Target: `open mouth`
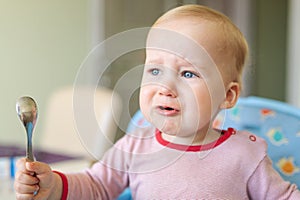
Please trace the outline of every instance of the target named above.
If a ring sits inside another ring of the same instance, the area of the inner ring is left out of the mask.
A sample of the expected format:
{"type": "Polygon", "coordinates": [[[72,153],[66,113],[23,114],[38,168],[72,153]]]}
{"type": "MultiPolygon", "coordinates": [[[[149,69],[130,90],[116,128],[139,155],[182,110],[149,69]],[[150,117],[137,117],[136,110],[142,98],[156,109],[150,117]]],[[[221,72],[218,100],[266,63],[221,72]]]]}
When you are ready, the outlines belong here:
{"type": "Polygon", "coordinates": [[[158,106],[158,109],[161,114],[166,115],[174,115],[180,112],[179,111],[179,110],[175,108],[168,106],[158,106]]]}
{"type": "Polygon", "coordinates": [[[174,108],[170,107],[159,106],[159,109],[162,110],[170,111],[175,110],[174,108]]]}

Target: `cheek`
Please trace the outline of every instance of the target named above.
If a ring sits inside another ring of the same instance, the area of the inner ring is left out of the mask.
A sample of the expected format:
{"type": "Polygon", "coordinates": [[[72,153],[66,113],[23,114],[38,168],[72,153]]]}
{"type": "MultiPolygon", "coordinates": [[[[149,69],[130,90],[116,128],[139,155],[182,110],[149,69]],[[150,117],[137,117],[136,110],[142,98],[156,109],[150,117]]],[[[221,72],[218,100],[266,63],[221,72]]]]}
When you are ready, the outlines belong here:
{"type": "Polygon", "coordinates": [[[198,87],[193,89],[193,96],[189,97],[190,101],[190,109],[193,110],[193,117],[200,119],[200,118],[203,119],[204,117],[207,118],[211,115],[212,107],[212,97],[208,89],[204,84],[202,87],[198,87]]]}
{"type": "Polygon", "coordinates": [[[150,86],[142,86],[140,92],[139,100],[140,104],[140,107],[141,111],[146,118],[148,118],[149,112],[151,111],[149,111],[151,107],[151,101],[153,97],[154,93],[154,91],[152,87],[150,86]]]}
{"type": "Polygon", "coordinates": [[[139,98],[141,102],[146,102],[150,100],[149,98],[152,98],[154,94],[154,91],[153,86],[149,85],[145,85],[147,86],[142,86],[140,90],[140,96],[139,98]]]}

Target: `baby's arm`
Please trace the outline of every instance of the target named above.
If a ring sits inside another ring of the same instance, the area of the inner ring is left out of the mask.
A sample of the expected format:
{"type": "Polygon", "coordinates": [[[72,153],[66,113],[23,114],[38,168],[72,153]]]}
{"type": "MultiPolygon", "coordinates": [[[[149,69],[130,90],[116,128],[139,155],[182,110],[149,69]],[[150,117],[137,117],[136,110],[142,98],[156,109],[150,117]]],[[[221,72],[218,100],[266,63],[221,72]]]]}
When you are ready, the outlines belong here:
{"type": "Polygon", "coordinates": [[[41,162],[26,162],[25,158],[18,160],[17,165],[18,170],[16,174],[14,186],[16,193],[16,199],[33,199],[34,194],[35,195],[34,199],[51,199],[56,200],[61,199],[62,191],[62,181],[59,175],[53,172],[50,167],[46,164],[41,162]]]}
{"type": "Polygon", "coordinates": [[[66,174],[68,181],[68,199],[116,199],[119,194],[128,186],[128,181],[126,173],[119,171],[107,166],[100,161],[95,163],[91,168],[88,168],[79,173],[66,174]]]}
{"type": "Polygon", "coordinates": [[[251,177],[248,183],[248,188],[249,194],[252,199],[300,199],[300,191],[298,190],[296,185],[283,180],[279,174],[272,166],[271,160],[266,156],[261,162],[251,177]]]}

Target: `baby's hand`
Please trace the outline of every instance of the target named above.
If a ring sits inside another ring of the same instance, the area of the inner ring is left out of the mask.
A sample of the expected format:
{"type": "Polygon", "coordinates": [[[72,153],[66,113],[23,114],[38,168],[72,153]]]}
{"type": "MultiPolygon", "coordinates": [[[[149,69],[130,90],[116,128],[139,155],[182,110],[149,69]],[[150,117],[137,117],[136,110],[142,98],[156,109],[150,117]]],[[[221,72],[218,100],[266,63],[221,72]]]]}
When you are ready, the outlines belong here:
{"type": "Polygon", "coordinates": [[[16,197],[18,200],[29,199],[36,199],[50,199],[50,195],[52,197],[60,194],[62,189],[61,188],[61,182],[60,178],[57,174],[53,173],[49,165],[41,162],[27,162],[25,158],[21,158],[23,159],[18,160],[17,165],[18,170],[15,177],[15,181],[14,186],[16,193],[16,197]]]}

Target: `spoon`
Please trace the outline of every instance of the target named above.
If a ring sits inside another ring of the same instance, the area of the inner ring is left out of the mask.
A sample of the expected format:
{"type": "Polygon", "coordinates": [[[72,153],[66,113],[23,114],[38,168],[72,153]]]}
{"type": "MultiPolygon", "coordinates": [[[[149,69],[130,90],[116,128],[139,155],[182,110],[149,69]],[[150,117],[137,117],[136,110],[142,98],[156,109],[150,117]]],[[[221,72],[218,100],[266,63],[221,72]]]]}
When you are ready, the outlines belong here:
{"type": "Polygon", "coordinates": [[[27,160],[31,162],[35,160],[34,159],[32,148],[32,138],[33,130],[35,126],[37,119],[38,112],[37,107],[37,105],[33,98],[32,98],[28,96],[23,96],[18,99],[16,103],[16,110],[18,115],[26,130],[27,136],[27,141],[26,156],[27,160]]]}

